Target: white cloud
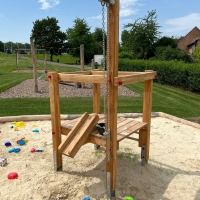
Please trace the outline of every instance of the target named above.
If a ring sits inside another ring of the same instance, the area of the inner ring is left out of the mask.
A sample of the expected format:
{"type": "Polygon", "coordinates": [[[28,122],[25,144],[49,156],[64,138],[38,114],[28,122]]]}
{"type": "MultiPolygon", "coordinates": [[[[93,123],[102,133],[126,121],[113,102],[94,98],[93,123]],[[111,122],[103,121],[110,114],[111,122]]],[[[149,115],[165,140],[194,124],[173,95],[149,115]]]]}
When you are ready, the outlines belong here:
{"type": "Polygon", "coordinates": [[[167,25],[167,29],[166,27],[163,32],[166,33],[173,33],[175,35],[184,34],[184,35],[188,32],[193,28],[196,26],[200,26],[200,13],[194,13],[181,17],[172,19],[168,19],[165,23],[167,25]]]}
{"type": "Polygon", "coordinates": [[[41,9],[43,10],[47,10],[58,5],[60,2],[59,0],[38,0],[39,3],[42,3],[42,5],[41,9]]]}
{"type": "Polygon", "coordinates": [[[121,0],[120,3],[120,15],[121,17],[125,17],[135,14],[137,14],[138,11],[139,10],[134,7],[138,6],[138,0],[121,0]]]}

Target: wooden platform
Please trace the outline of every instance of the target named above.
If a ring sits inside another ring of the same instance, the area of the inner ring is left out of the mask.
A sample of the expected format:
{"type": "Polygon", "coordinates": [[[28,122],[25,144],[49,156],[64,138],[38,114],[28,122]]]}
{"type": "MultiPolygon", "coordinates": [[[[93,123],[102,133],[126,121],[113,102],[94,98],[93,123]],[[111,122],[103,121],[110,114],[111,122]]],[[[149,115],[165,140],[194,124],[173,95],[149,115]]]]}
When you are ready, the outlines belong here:
{"type": "MultiPolygon", "coordinates": [[[[129,137],[134,133],[135,133],[139,134],[139,130],[144,128],[145,126],[146,128],[147,123],[143,122],[137,121],[131,118],[127,118],[119,117],[117,120],[117,141],[118,143],[124,139],[126,138],[134,140],[139,142],[139,137],[129,137]]],[[[85,143],[89,143],[88,142],[98,145],[106,147],[106,137],[103,136],[98,133],[98,130],[97,130],[90,133],[85,143]]],[[[72,120],[68,120],[62,123],[61,124],[61,133],[65,135],[69,135],[68,134],[73,128],[80,119],[81,118],[79,118],[72,120]]],[[[99,120],[98,123],[100,123],[104,122],[104,116],[102,115],[97,115],[99,116],[99,120]]]]}

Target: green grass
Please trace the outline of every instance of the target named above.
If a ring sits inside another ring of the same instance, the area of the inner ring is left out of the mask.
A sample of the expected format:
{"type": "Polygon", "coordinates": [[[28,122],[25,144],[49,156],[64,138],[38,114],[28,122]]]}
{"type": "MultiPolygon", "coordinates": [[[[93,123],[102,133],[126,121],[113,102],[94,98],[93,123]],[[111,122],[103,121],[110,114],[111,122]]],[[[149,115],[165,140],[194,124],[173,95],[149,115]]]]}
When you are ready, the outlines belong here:
{"type": "MultiPolygon", "coordinates": [[[[168,86],[161,85],[154,83],[153,88],[153,93],[152,112],[164,112],[178,117],[187,119],[195,121],[200,121],[200,95],[189,92],[168,86]]],[[[0,116],[30,115],[41,114],[50,114],[50,105],[49,98],[15,98],[11,99],[7,98],[8,99],[0,99],[0,116]]],[[[15,55],[6,55],[0,54],[0,92],[4,91],[27,79],[29,79],[33,77],[32,73],[14,73],[11,71],[16,70],[15,55]]],[[[143,83],[136,83],[127,85],[128,88],[140,94],[140,97],[118,97],[118,113],[142,113],[142,107],[143,83]]],[[[92,113],[92,97],[83,98],[77,97],[72,98],[60,98],[61,110],[61,114],[80,114],[84,112],[92,113]]],[[[75,71],[79,69],[68,67],[63,67],[57,66],[52,64],[47,68],[52,71],[75,71]]],[[[21,59],[19,63],[20,63],[20,69],[27,69],[28,61],[21,59]]],[[[101,109],[103,112],[103,98],[101,98],[101,109]]],[[[37,68],[43,69],[42,65],[37,68]]],[[[39,72],[38,76],[42,74],[39,72]]]]}

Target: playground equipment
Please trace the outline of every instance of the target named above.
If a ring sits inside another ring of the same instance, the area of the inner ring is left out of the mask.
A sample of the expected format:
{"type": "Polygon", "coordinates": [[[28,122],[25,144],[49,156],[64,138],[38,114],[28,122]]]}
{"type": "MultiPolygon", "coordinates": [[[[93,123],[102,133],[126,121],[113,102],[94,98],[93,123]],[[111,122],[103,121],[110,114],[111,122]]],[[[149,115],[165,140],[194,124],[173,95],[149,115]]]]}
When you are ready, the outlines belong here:
{"type": "Polygon", "coordinates": [[[99,71],[95,70],[65,73],[49,72],[48,75],[49,81],[50,101],[51,111],[52,133],[53,146],[54,168],[56,170],[62,170],[62,154],[66,155],[70,157],[74,157],[83,144],[92,143],[98,146],[104,146],[106,149],[106,180],[107,184],[106,188],[108,197],[115,197],[116,181],[116,177],[117,151],[119,147],[119,143],[124,139],[129,139],[137,141],[141,151],[142,164],[144,165],[148,162],[149,156],[150,133],[152,98],[152,93],[153,79],[157,76],[155,71],[149,70],[142,72],[118,72],[118,48],[119,26],[119,0],[115,0],[115,2],[101,0],[102,6],[107,5],[108,9],[108,16],[107,57],[107,64],[106,71],[99,71]],[[93,84],[93,114],[84,113],[81,118],[67,121],[61,124],[60,116],[59,81],[67,81],[87,83],[93,84]],[[143,109],[143,116],[141,122],[130,119],[117,116],[118,87],[127,84],[135,82],[144,82],[143,109]],[[100,84],[106,84],[106,97],[104,102],[105,112],[103,116],[100,110],[100,84]],[[106,127],[103,135],[98,134],[96,124],[101,123],[105,120],[106,127]],[[65,140],[61,142],[61,134],[68,136],[65,140]],[[131,137],[135,132],[138,136],[137,138],[131,137]]]}

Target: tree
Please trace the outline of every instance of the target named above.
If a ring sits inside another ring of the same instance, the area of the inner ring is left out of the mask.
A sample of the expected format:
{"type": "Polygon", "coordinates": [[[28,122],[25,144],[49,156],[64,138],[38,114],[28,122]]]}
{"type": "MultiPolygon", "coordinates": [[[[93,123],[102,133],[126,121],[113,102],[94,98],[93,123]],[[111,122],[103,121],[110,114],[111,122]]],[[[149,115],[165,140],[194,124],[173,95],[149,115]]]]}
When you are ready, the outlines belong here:
{"type": "MultiPolygon", "coordinates": [[[[66,31],[68,45],[73,48],[75,47],[79,47],[82,44],[84,44],[84,57],[86,62],[88,62],[93,58],[94,52],[94,41],[92,35],[91,31],[90,33],[90,28],[84,19],[77,18],[74,20],[74,24],[72,28],[68,28],[66,31]]],[[[75,56],[79,56],[78,52],[75,52],[75,56]]]]}
{"type": "Polygon", "coordinates": [[[0,52],[4,52],[4,44],[1,40],[0,43],[0,52]]]}
{"type": "Polygon", "coordinates": [[[58,20],[55,19],[57,18],[51,17],[52,18],[47,17],[46,19],[38,20],[37,19],[34,23],[33,21],[33,27],[31,36],[34,40],[35,45],[37,45],[43,48],[47,47],[50,48],[50,54],[51,54],[50,60],[53,61],[53,55],[57,53],[54,48],[61,48],[64,46],[66,38],[66,34],[64,32],[60,31],[60,27],[58,25],[58,20]],[[49,47],[53,47],[51,48],[49,47]]]}
{"type": "MultiPolygon", "coordinates": [[[[94,42],[94,54],[103,54],[103,33],[102,28],[99,28],[97,26],[92,34],[94,42]]],[[[106,44],[106,34],[105,36],[105,46],[106,44]]]]}
{"type": "Polygon", "coordinates": [[[122,51],[131,51],[130,36],[130,35],[129,31],[125,30],[123,30],[121,34],[121,45],[122,51]]]}
{"type": "Polygon", "coordinates": [[[156,47],[162,46],[163,47],[171,46],[172,48],[176,48],[177,47],[177,43],[175,39],[174,38],[163,36],[165,37],[162,37],[155,42],[154,45],[156,47]]]}
{"type": "Polygon", "coordinates": [[[160,32],[157,30],[161,27],[156,23],[157,18],[156,14],[156,10],[152,10],[152,11],[147,13],[149,14],[143,18],[137,20],[133,23],[134,24],[130,23],[124,26],[125,28],[129,28],[130,40],[129,39],[132,51],[134,55],[137,57],[145,59],[146,58],[151,57],[152,53],[153,46],[154,42],[158,39],[160,32]]]}

